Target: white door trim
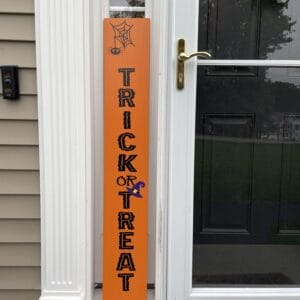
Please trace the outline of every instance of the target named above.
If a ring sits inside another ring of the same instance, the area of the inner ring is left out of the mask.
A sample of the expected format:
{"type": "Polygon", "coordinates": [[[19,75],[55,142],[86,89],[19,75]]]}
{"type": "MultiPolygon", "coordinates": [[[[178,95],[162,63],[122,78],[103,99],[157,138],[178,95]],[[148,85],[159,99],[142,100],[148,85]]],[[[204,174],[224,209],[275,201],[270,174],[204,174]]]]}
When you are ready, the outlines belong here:
{"type": "Polygon", "coordinates": [[[299,67],[300,65],[300,60],[220,60],[213,59],[209,60],[197,60],[197,65],[200,66],[235,66],[237,67],[242,66],[263,67],[299,67]]]}
{"type": "MultiPolygon", "coordinates": [[[[169,10],[170,21],[169,36],[169,79],[168,98],[170,102],[169,111],[170,116],[168,128],[169,147],[166,157],[169,157],[168,172],[169,183],[168,200],[168,227],[167,236],[168,242],[167,289],[167,300],[227,300],[232,299],[239,300],[274,299],[279,300],[300,299],[300,288],[197,288],[192,289],[192,256],[193,234],[193,194],[195,119],[196,85],[196,73],[197,65],[228,65],[237,64],[233,61],[203,61],[194,59],[186,62],[185,71],[185,90],[178,91],[176,87],[176,55],[177,41],[180,37],[186,40],[186,54],[206,49],[197,49],[198,31],[198,0],[174,0],[169,10]]],[[[256,60],[249,63],[253,65],[278,66],[300,66],[300,60],[272,61],[263,62],[256,60]]],[[[241,65],[249,64],[244,61],[237,61],[241,65]]]]}
{"type": "Polygon", "coordinates": [[[169,81],[170,46],[169,42],[170,26],[170,14],[172,1],[157,1],[145,0],[151,3],[151,60],[150,119],[150,147],[150,164],[157,166],[150,172],[149,177],[153,182],[153,190],[149,196],[150,201],[156,201],[156,205],[155,254],[155,300],[167,300],[167,278],[168,236],[168,208],[169,174],[169,110],[170,100],[168,91],[169,81]]]}
{"type": "Polygon", "coordinates": [[[191,256],[189,252],[191,250],[189,245],[192,240],[193,182],[193,162],[194,144],[193,140],[194,132],[194,121],[196,80],[196,71],[197,65],[195,60],[188,61],[185,65],[185,89],[178,91],[176,85],[177,40],[183,37],[186,41],[186,53],[193,53],[197,47],[198,1],[191,0],[187,1],[179,0],[175,0],[169,12],[170,16],[169,47],[169,83],[168,98],[170,103],[169,112],[170,116],[169,129],[169,150],[168,154],[169,160],[169,183],[168,200],[169,204],[168,211],[168,237],[167,300],[187,300],[191,292],[191,276],[187,276],[192,266],[191,256]],[[188,152],[193,157],[185,157],[188,152]]]}
{"type": "MultiPolygon", "coordinates": [[[[102,170],[103,146],[102,136],[96,138],[95,134],[102,134],[102,20],[108,11],[108,0],[78,0],[74,1],[48,0],[35,0],[39,115],[41,208],[42,278],[42,293],[41,300],[79,300],[101,299],[101,290],[93,291],[95,267],[101,269],[101,257],[95,263],[93,251],[94,209],[94,193],[98,202],[96,208],[101,211],[103,198],[101,190],[103,174],[102,170]]],[[[168,47],[169,5],[171,1],[153,1],[147,0],[146,15],[151,18],[151,53],[150,150],[150,200],[157,217],[155,237],[149,237],[156,253],[155,274],[155,300],[166,300],[167,221],[168,159],[168,99],[167,94],[168,74],[168,47]]],[[[97,239],[101,236],[102,223],[100,217],[96,223],[99,228],[97,239]]],[[[149,299],[154,299],[153,291],[148,292],[149,299]]]]}
{"type": "Polygon", "coordinates": [[[40,167],[41,204],[42,290],[41,300],[87,300],[92,299],[93,283],[93,269],[92,240],[93,216],[92,212],[93,202],[93,165],[92,161],[93,141],[92,117],[93,106],[92,73],[93,45],[91,37],[92,29],[91,17],[93,9],[92,1],[80,0],[45,0],[41,1],[35,0],[37,47],[38,99],[39,121],[40,167]]]}

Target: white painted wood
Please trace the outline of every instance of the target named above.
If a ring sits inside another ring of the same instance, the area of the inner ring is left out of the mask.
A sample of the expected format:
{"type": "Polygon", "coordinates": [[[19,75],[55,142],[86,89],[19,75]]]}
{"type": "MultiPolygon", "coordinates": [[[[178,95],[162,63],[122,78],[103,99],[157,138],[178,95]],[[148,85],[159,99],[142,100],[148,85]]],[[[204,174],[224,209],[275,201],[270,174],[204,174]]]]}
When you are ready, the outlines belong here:
{"type": "Polygon", "coordinates": [[[169,144],[168,137],[170,100],[167,93],[169,81],[168,80],[168,73],[170,49],[169,44],[169,15],[171,7],[171,1],[146,1],[146,15],[148,10],[151,11],[151,73],[150,112],[150,166],[152,166],[149,173],[151,187],[149,197],[149,199],[155,199],[156,204],[155,214],[148,216],[151,218],[155,217],[156,221],[155,232],[155,239],[150,241],[155,243],[155,300],[165,300],[167,296],[166,290],[167,284],[167,252],[168,204],[168,188],[169,184],[168,179],[168,162],[168,154],[169,144]]]}
{"type": "Polygon", "coordinates": [[[194,146],[194,124],[196,76],[196,69],[197,65],[196,60],[192,60],[186,63],[185,70],[186,71],[185,78],[187,88],[181,91],[177,91],[176,83],[177,40],[183,37],[186,41],[186,53],[193,53],[197,46],[198,1],[191,0],[188,4],[182,0],[172,1],[173,5],[169,10],[170,25],[169,34],[170,38],[169,43],[169,93],[168,98],[170,102],[169,115],[170,113],[169,131],[168,135],[169,139],[169,147],[168,151],[169,163],[168,220],[168,265],[167,272],[168,276],[167,289],[167,299],[177,300],[188,299],[191,289],[191,272],[192,262],[191,257],[193,194],[193,168],[194,146]]]}
{"type": "MultiPolygon", "coordinates": [[[[101,11],[101,13],[99,12],[97,17],[96,14],[94,17],[96,18],[100,16],[101,16],[99,21],[101,21],[102,23],[103,18],[107,18],[109,17],[110,5],[110,0],[101,0],[103,1],[99,1],[99,5],[95,4],[95,8],[99,7],[99,9],[97,11],[101,11]]],[[[103,31],[104,30],[101,30],[101,36],[103,31]]],[[[101,29],[103,28],[101,25],[101,29]]],[[[101,44],[102,46],[102,42],[101,40],[101,44]]]]}
{"type": "MultiPolygon", "coordinates": [[[[246,66],[291,67],[300,66],[300,60],[252,60],[248,61],[236,60],[191,60],[185,63],[185,89],[180,91],[176,87],[176,66],[177,56],[176,49],[178,39],[183,37],[186,41],[186,53],[192,53],[197,51],[198,1],[194,0],[187,2],[183,0],[175,0],[169,11],[170,24],[169,33],[169,48],[170,57],[168,62],[169,70],[169,81],[168,98],[170,102],[168,130],[165,141],[169,140],[168,156],[169,160],[168,176],[169,180],[168,204],[168,233],[167,237],[168,245],[167,288],[167,300],[239,300],[274,299],[279,300],[300,299],[300,288],[197,288],[192,289],[192,257],[193,235],[193,188],[195,112],[196,69],[197,65],[246,66]]],[[[161,215],[166,216],[166,207],[161,215]]],[[[163,234],[158,237],[164,239],[163,234]]]]}
{"type": "MultiPolygon", "coordinates": [[[[94,32],[93,31],[94,49],[94,81],[95,83],[93,88],[94,94],[93,96],[94,100],[94,134],[95,138],[94,149],[94,182],[95,180],[94,189],[95,198],[94,211],[94,259],[94,281],[102,283],[102,255],[103,251],[102,247],[103,243],[103,180],[104,177],[103,172],[103,97],[103,19],[109,15],[109,1],[105,0],[101,1],[95,0],[93,12],[94,32]]],[[[102,290],[94,290],[93,300],[102,300],[102,290]]]]}
{"type": "Polygon", "coordinates": [[[92,242],[92,171],[92,120],[91,116],[92,84],[91,77],[92,55],[92,34],[91,17],[93,6],[91,1],[81,0],[47,0],[41,1],[35,0],[37,43],[39,129],[41,184],[41,214],[42,228],[41,232],[42,252],[42,291],[41,300],[91,300],[93,287],[92,272],[93,267],[92,242]]]}
{"type": "Polygon", "coordinates": [[[146,18],[150,18],[154,16],[152,13],[153,9],[153,7],[152,6],[155,1],[151,1],[147,0],[145,2],[145,16],[146,18]]]}
{"type": "Polygon", "coordinates": [[[197,61],[197,65],[200,66],[235,66],[239,67],[243,66],[256,67],[262,66],[269,67],[300,67],[300,60],[217,60],[213,59],[209,60],[204,60],[198,59],[197,61]]]}

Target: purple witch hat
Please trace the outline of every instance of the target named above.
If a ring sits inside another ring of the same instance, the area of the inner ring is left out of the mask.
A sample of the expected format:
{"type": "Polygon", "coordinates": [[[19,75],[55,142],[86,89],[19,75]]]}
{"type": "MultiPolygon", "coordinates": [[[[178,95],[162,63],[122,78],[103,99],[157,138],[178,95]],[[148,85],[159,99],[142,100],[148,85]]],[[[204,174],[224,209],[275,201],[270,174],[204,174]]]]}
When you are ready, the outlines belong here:
{"type": "Polygon", "coordinates": [[[141,187],[145,187],[145,183],[141,181],[137,182],[132,188],[127,187],[127,190],[130,194],[131,195],[138,198],[142,198],[142,194],[141,196],[140,191],[141,187]]]}

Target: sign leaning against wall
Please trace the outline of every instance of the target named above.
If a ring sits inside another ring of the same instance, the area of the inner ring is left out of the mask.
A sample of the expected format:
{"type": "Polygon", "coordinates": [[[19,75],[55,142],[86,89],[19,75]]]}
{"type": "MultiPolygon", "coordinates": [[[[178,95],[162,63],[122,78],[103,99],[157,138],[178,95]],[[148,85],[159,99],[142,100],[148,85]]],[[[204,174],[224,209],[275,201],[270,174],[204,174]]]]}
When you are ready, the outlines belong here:
{"type": "Polygon", "coordinates": [[[150,19],[126,18],[112,18],[104,20],[104,146],[104,230],[103,269],[103,294],[104,300],[118,299],[123,300],[147,300],[147,260],[148,188],[148,140],[149,106],[149,60],[150,38],[150,19]]]}

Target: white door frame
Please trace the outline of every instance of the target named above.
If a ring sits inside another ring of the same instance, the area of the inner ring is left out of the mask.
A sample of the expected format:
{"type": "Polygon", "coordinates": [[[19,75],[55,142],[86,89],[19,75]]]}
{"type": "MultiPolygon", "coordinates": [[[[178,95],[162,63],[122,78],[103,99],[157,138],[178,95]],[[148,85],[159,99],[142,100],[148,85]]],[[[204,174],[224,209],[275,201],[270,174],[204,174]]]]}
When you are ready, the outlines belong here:
{"type": "MultiPolygon", "coordinates": [[[[193,187],[194,165],[195,114],[196,100],[196,74],[197,60],[193,59],[185,64],[185,90],[178,91],[176,87],[176,43],[179,38],[184,38],[186,42],[186,53],[191,53],[197,51],[198,29],[198,0],[174,0],[169,14],[171,19],[169,32],[170,36],[169,45],[169,83],[168,96],[170,103],[169,111],[170,117],[168,138],[169,136],[169,160],[168,220],[168,251],[167,282],[167,300],[227,300],[232,299],[239,300],[274,299],[279,300],[300,299],[300,288],[202,288],[192,289],[192,256],[193,234],[193,187]]],[[[300,66],[300,61],[268,61],[264,63],[260,61],[246,62],[253,65],[282,66],[287,65],[300,66]]],[[[236,64],[245,65],[245,61],[219,61],[201,62],[197,64],[226,65],[236,64]]]]}
{"type": "MultiPolygon", "coordinates": [[[[102,107],[103,98],[102,93],[102,18],[107,16],[108,0],[35,0],[38,92],[40,160],[41,214],[42,281],[41,285],[42,291],[41,300],[81,300],[102,299],[101,290],[94,291],[94,281],[101,281],[101,276],[95,279],[95,269],[101,270],[101,250],[98,254],[98,260],[94,261],[95,223],[98,228],[96,240],[101,237],[101,219],[94,223],[94,208],[101,210],[103,201],[101,187],[103,176],[102,164],[103,154],[102,128],[103,124],[102,107]]],[[[151,205],[157,217],[149,216],[156,224],[156,232],[150,236],[151,252],[156,255],[156,262],[151,264],[155,279],[155,300],[166,300],[166,286],[167,228],[166,224],[167,202],[167,150],[167,117],[168,25],[169,1],[156,1],[146,0],[149,4],[147,13],[151,18],[151,79],[150,112],[150,167],[149,181],[151,205]]],[[[154,298],[153,291],[148,291],[149,300],[154,298]]],[[[101,249],[100,241],[97,249],[101,249]]]]}

